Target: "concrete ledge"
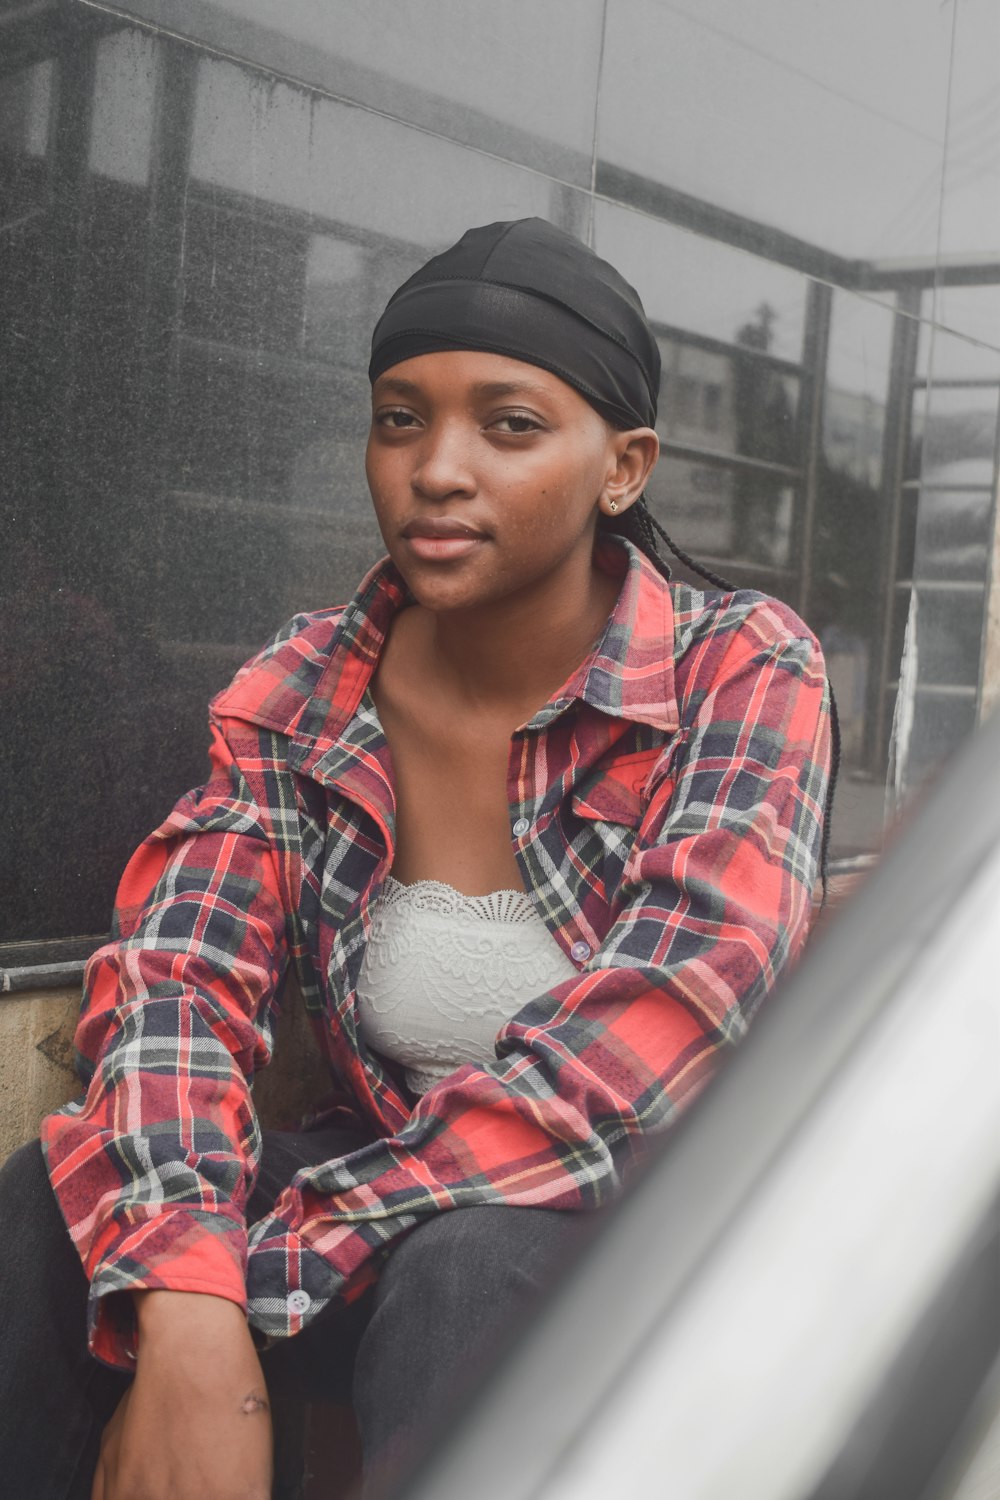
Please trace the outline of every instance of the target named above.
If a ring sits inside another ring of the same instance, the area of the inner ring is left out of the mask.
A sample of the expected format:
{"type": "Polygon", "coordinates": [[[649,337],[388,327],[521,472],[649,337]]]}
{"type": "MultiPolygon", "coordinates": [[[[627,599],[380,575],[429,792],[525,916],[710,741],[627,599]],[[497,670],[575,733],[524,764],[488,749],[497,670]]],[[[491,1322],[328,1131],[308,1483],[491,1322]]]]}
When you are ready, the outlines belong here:
{"type": "Polygon", "coordinates": [[[42,1116],[80,1091],[73,1065],[73,1038],[80,1002],[78,989],[56,988],[0,999],[0,1159],[36,1135],[42,1116]]]}

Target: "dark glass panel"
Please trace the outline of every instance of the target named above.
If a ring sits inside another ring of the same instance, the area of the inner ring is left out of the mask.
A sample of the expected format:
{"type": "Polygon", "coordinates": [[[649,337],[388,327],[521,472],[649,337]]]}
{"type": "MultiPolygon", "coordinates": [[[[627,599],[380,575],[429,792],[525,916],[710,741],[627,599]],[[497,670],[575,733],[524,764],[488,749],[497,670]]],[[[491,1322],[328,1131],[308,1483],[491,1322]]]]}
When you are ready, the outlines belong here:
{"type": "Polygon", "coordinates": [[[657,429],[664,441],[744,456],[789,467],[797,463],[796,419],[800,382],[757,356],[756,350],[767,347],[766,308],[764,314],[736,331],[740,346],[727,353],[675,338],[660,337],[662,371],[657,429]]]}
{"type": "Polygon", "coordinates": [[[770,260],[621,206],[598,199],[594,207],[594,247],[631,281],[642,298],[647,314],[655,325],[697,334],[727,346],[750,343],[750,347],[760,347],[760,329],[764,327],[768,353],[796,364],[802,357],[808,283],[802,275],[770,260]]]}
{"type": "Polygon", "coordinates": [[[183,323],[186,333],[254,350],[298,351],[302,340],[302,305],[310,236],[305,228],[265,218],[250,205],[228,207],[214,195],[204,201],[196,197],[190,202],[185,222],[183,323]]]}
{"type": "Polygon", "coordinates": [[[54,159],[66,191],[5,235],[0,297],[0,413],[12,510],[3,553],[13,581],[4,598],[3,757],[22,768],[10,798],[0,938],[29,941],[104,930],[116,882],[129,853],[184,789],[204,778],[205,701],[293,612],[343,602],[383,550],[368,497],[362,460],[370,406],[366,370],[371,326],[391,290],[471,213],[478,194],[508,216],[540,212],[579,228],[586,220],[578,195],[539,176],[285,85],[272,87],[177,44],[123,30],[54,63],[65,107],[54,159]],[[399,183],[372,185],[374,159],[390,162],[399,183]],[[413,163],[424,163],[419,203],[404,188],[413,163]],[[340,175],[331,183],[331,144],[343,146],[340,175]]]}
{"type": "Polygon", "coordinates": [[[822,453],[825,465],[832,471],[877,490],[881,483],[883,454],[890,387],[890,366],[895,320],[892,310],[867,299],[838,291],[833,296],[828,346],[826,386],[823,397],[822,453]]]}
{"type": "MultiPolygon", "coordinates": [[[[918,691],[914,700],[912,729],[910,734],[907,775],[910,786],[917,786],[936,770],[974,730],[977,720],[976,696],[974,692],[936,694],[932,691],[918,691]]],[[[974,798],[974,789],[970,789],[970,798],[974,798]]]]}
{"type": "Polygon", "coordinates": [[[50,131],[53,109],[54,64],[48,60],[0,78],[0,180],[3,184],[3,202],[0,208],[0,224],[10,224],[45,206],[50,188],[50,131]]]}
{"type": "Polygon", "coordinates": [[[736,572],[735,582],[744,582],[743,568],[781,572],[791,563],[794,509],[792,488],[767,474],[667,457],[661,459],[646,492],[655,515],[683,548],[700,560],[724,562],[736,572]]]}
{"type": "Polygon", "coordinates": [[[918,586],[918,604],[916,644],[920,686],[977,687],[980,661],[984,598],[982,589],[925,588],[918,586]]]}
{"type": "MultiPolygon", "coordinates": [[[[981,584],[989,573],[989,562],[993,541],[995,503],[993,491],[952,489],[945,486],[922,487],[919,500],[920,534],[919,580],[948,580],[981,584]]],[[[972,465],[976,460],[960,461],[972,465]]]]}

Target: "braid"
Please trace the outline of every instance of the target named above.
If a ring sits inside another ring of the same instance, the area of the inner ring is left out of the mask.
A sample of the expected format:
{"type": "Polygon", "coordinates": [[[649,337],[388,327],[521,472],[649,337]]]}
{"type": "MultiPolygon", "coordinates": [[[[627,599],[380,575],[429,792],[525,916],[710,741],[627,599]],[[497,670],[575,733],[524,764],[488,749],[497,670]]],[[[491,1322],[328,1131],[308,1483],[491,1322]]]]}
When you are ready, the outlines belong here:
{"type": "Polygon", "coordinates": [[[822,908],[826,905],[828,895],[829,873],[829,852],[832,824],[833,805],[841,759],[841,735],[838,709],[832,683],[827,676],[831,735],[831,757],[830,770],[824,809],[824,823],[822,839],[820,868],[822,889],[822,908]]]}
{"type": "Polygon", "coordinates": [[[736,587],[722,576],[696,561],[673,540],[643,503],[643,509],[647,511],[651,533],[659,535],[676,558],[697,575],[727,593],[736,592],[736,587]]]}
{"type": "MultiPolygon", "coordinates": [[[[726,593],[736,592],[736,586],[720,575],[696,561],[673,540],[652,514],[643,496],[618,518],[602,518],[602,530],[622,536],[637,546],[668,581],[672,576],[670,566],[658,551],[657,536],[663,541],[672,553],[686,568],[726,593]]],[[[824,820],[820,856],[820,876],[822,892],[821,909],[826,906],[829,892],[829,857],[834,801],[841,760],[841,736],[838,710],[832,683],[827,676],[831,737],[831,765],[824,807],[824,820]]]]}
{"type": "Polygon", "coordinates": [[[620,536],[633,543],[652,563],[664,578],[669,580],[673,574],[669,564],[659,555],[653,519],[644,499],[640,498],[620,516],[613,517],[601,516],[601,531],[620,536]]]}

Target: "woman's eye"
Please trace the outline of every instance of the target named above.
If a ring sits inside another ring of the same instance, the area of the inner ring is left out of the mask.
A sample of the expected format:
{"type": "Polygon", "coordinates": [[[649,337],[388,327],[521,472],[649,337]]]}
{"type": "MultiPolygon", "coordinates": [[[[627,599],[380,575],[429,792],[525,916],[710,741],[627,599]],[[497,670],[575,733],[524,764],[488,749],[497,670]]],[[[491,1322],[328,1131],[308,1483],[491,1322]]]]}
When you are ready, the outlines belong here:
{"type": "Polygon", "coordinates": [[[380,425],[396,430],[407,428],[414,424],[416,419],[412,413],[404,409],[389,408],[378,412],[376,416],[376,422],[380,425]]]}
{"type": "Polygon", "coordinates": [[[516,435],[525,434],[539,430],[541,424],[534,418],[524,413],[507,413],[497,419],[493,425],[501,431],[516,435]]]}

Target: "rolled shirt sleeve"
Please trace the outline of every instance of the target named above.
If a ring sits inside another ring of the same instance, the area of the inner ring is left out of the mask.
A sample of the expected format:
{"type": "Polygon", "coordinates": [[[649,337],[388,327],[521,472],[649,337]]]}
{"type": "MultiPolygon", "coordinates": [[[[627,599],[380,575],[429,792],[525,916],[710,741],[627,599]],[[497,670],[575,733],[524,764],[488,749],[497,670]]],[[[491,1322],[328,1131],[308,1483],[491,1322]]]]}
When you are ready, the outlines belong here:
{"type": "Polygon", "coordinates": [[[274,853],[260,810],[220,728],[214,727],[211,751],[212,775],[206,786],[184,798],[130,860],[119,889],[113,940],[89,960],[76,1045],[87,1096],[45,1118],[41,1134],[52,1185],[91,1284],[89,1316],[91,1350],[109,1364],[126,1366],[135,1344],[131,1302],[112,1293],[162,1288],[209,1293],[246,1305],[247,1236],[244,1213],[259,1159],[259,1131],[250,1096],[250,1081],[270,1056],[271,1011],[285,968],[285,919],[274,853]]]}

